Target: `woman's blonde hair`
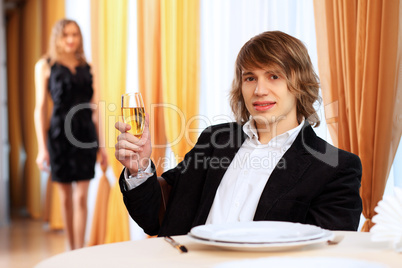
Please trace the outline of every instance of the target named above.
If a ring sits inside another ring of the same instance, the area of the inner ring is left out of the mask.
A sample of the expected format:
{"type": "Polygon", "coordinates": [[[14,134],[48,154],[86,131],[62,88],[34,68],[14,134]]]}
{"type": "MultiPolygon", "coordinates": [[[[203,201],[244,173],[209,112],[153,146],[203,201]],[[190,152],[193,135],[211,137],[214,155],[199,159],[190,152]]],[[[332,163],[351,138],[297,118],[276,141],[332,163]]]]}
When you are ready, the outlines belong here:
{"type": "Polygon", "coordinates": [[[48,51],[45,56],[49,61],[51,65],[58,61],[61,53],[60,42],[59,42],[63,35],[65,27],[69,24],[74,24],[77,28],[80,39],[80,43],[75,53],[76,58],[81,66],[87,62],[85,56],[83,46],[83,40],[81,31],[79,26],[76,21],[68,19],[61,19],[55,23],[52,29],[50,38],[48,51]]]}
{"type": "Polygon", "coordinates": [[[250,70],[257,68],[275,67],[275,69],[279,69],[280,75],[286,78],[289,91],[296,96],[297,102],[297,118],[300,123],[304,117],[311,125],[319,126],[320,121],[315,109],[313,106],[316,101],[321,101],[319,94],[319,79],[313,68],[307,49],[301,41],[289,35],[279,31],[268,31],[251,38],[242,48],[237,57],[235,65],[235,73],[230,94],[230,104],[233,112],[238,123],[243,124],[249,120],[250,114],[246,108],[242,94],[242,71],[246,69],[250,70]]]}

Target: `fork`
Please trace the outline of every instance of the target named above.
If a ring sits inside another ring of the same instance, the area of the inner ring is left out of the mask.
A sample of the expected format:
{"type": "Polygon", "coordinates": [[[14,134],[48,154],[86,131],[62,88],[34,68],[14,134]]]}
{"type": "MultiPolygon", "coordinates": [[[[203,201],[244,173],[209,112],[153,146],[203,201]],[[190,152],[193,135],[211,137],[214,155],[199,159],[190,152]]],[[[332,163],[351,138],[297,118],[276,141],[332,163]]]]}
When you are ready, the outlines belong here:
{"type": "Polygon", "coordinates": [[[339,243],[344,239],[344,235],[334,235],[336,236],[332,239],[327,241],[328,245],[335,245],[339,243]]]}

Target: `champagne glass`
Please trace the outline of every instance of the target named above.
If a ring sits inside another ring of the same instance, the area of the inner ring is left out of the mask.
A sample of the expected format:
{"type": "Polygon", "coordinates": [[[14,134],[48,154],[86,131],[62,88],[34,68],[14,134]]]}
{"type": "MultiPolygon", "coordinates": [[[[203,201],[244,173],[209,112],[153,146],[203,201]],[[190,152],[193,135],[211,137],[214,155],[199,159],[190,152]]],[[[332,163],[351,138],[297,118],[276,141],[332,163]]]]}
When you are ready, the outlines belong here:
{"type": "MultiPolygon", "coordinates": [[[[144,103],[140,92],[131,93],[123,94],[121,101],[121,106],[123,121],[131,126],[131,128],[128,132],[140,139],[143,133],[145,124],[145,112],[144,103]]],[[[138,157],[138,173],[134,176],[130,175],[130,178],[142,178],[147,177],[152,175],[154,173],[146,172],[140,168],[140,160],[138,157]]]]}

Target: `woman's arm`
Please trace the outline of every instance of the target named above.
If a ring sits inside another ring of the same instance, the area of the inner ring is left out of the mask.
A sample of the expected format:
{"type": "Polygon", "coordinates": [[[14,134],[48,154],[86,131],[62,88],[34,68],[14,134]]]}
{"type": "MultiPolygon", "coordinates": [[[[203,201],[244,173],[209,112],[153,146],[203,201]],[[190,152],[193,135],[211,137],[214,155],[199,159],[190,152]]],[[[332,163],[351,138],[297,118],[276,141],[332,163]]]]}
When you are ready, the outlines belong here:
{"type": "Polygon", "coordinates": [[[39,169],[46,171],[50,170],[48,149],[46,144],[47,132],[46,134],[48,114],[47,110],[48,102],[47,100],[48,96],[47,94],[48,80],[50,76],[50,68],[48,64],[45,59],[41,59],[36,63],[35,68],[35,92],[36,102],[35,106],[34,115],[35,127],[38,145],[38,153],[36,161],[39,169]]]}

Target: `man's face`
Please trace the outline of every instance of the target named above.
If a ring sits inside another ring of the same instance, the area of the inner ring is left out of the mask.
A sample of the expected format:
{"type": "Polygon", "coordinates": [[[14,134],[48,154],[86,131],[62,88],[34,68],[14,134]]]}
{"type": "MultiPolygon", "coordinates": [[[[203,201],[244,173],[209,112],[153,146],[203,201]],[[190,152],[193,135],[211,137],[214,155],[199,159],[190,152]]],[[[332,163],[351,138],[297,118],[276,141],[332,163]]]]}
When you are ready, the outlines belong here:
{"type": "Polygon", "coordinates": [[[247,109],[254,119],[258,129],[263,129],[272,126],[273,123],[281,121],[281,125],[288,126],[286,125],[292,126],[296,123],[297,127],[296,97],[288,90],[286,78],[281,76],[275,67],[267,67],[263,69],[258,68],[249,70],[242,70],[242,95],[247,109]]]}

